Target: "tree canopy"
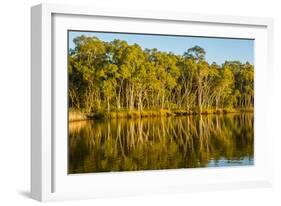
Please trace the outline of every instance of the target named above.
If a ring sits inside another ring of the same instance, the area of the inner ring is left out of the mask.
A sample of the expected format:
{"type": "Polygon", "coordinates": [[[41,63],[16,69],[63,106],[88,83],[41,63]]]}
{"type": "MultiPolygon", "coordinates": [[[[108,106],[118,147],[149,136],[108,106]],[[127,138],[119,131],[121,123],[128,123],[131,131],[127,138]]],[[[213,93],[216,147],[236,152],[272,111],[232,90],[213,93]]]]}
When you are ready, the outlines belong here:
{"type": "Polygon", "coordinates": [[[209,64],[205,59],[206,53],[204,49],[197,45],[191,48],[187,48],[186,52],[182,55],[160,51],[156,49],[142,49],[138,44],[130,45],[125,41],[116,39],[110,42],[105,42],[95,37],[87,37],[82,35],[74,39],[75,49],[69,50],[68,63],[69,87],[68,85],[69,107],[90,113],[100,111],[125,110],[139,110],[159,108],[172,109],[196,110],[200,112],[205,108],[251,108],[254,104],[254,66],[247,62],[244,64],[238,61],[226,61],[221,66],[215,63],[209,64]]]}

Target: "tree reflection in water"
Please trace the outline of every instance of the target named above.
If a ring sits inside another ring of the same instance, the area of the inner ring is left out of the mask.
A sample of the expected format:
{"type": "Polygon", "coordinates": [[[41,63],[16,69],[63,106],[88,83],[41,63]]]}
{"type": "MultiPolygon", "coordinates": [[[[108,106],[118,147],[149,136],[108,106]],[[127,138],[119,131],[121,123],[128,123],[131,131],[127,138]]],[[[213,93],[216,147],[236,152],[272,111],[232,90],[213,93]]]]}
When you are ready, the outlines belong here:
{"type": "Polygon", "coordinates": [[[190,168],[220,166],[245,165],[253,165],[254,145],[253,114],[229,114],[227,115],[206,115],[175,117],[131,119],[118,119],[98,121],[82,121],[69,123],[69,165],[68,171],[70,174],[115,171],[151,170],[162,169],[190,168]]]}

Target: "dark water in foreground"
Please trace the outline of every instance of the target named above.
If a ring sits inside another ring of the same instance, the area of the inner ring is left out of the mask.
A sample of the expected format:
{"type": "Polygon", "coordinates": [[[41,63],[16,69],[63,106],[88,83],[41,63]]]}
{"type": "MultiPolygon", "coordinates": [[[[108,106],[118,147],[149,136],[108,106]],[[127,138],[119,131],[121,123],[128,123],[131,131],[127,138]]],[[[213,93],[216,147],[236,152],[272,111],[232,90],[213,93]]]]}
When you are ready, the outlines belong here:
{"type": "Polygon", "coordinates": [[[68,171],[70,174],[79,173],[86,173],[116,171],[150,170],[161,169],[191,168],[202,167],[215,167],[232,166],[253,165],[254,153],[254,141],[253,114],[229,114],[227,115],[187,116],[177,117],[148,118],[138,119],[120,119],[97,121],[82,121],[69,123],[69,156],[68,171]]]}

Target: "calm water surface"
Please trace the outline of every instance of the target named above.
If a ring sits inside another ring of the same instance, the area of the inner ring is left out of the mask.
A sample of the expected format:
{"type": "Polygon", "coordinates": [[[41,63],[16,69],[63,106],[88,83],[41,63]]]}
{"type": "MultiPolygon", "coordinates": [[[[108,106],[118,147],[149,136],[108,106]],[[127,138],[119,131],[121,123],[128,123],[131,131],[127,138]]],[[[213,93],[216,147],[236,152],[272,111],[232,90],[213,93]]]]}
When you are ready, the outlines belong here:
{"type": "Polygon", "coordinates": [[[151,170],[164,169],[234,166],[254,165],[254,143],[253,114],[229,114],[224,115],[187,116],[177,117],[148,118],[136,119],[120,119],[97,121],[82,121],[69,123],[69,156],[68,171],[70,174],[117,171],[151,170]]]}

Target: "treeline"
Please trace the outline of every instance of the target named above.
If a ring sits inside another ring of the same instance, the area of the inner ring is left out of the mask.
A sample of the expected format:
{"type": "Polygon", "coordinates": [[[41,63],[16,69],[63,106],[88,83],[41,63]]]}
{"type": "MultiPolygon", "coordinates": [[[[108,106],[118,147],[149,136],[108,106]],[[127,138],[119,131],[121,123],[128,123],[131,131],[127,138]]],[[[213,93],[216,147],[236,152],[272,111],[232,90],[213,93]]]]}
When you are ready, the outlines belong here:
{"type": "Polygon", "coordinates": [[[75,49],[70,49],[68,63],[69,83],[68,87],[69,103],[69,108],[88,113],[119,111],[125,110],[132,111],[137,110],[139,111],[155,109],[163,109],[174,110],[179,109],[187,111],[196,111],[201,114],[203,109],[212,109],[216,110],[224,108],[252,108],[254,104],[254,66],[247,62],[244,64],[238,61],[226,61],[221,66],[215,63],[209,64],[205,59],[205,50],[198,46],[191,47],[182,55],[178,55],[171,53],[163,52],[156,49],[142,49],[138,44],[130,45],[125,41],[117,39],[111,42],[104,42],[95,37],[87,37],[82,35],[74,39],[75,49]]]}

